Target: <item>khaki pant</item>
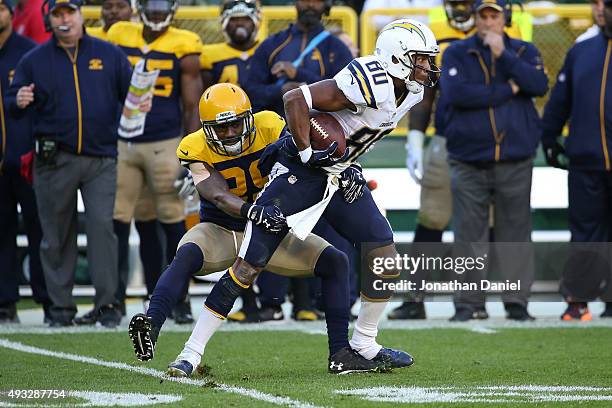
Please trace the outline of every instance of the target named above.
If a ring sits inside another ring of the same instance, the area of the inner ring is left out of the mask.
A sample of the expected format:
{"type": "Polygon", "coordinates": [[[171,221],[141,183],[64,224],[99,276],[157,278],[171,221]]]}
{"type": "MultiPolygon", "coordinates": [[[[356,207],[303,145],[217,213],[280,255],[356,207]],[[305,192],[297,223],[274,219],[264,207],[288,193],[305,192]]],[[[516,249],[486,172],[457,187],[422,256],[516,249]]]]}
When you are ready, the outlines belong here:
{"type": "Polygon", "coordinates": [[[157,217],[160,222],[171,224],[184,220],[184,202],[177,194],[174,183],[180,171],[180,164],[176,156],[176,150],[181,138],[175,138],[156,142],[140,143],[125,142],[121,139],[118,143],[118,178],[114,215],[114,219],[128,224],[136,216],[139,221],[147,221],[157,217]]]}
{"type": "MultiPolygon", "coordinates": [[[[227,269],[234,263],[243,240],[243,233],[229,230],[215,224],[206,222],[197,225],[187,232],[178,245],[179,248],[186,243],[195,243],[201,249],[204,256],[203,268],[197,275],[205,275],[227,269]]],[[[330,245],[323,239],[311,233],[303,242],[289,232],[281,243],[267,265],[265,270],[288,277],[296,277],[313,276],[314,268],[319,257],[323,250],[330,245]]]]}
{"type": "Polygon", "coordinates": [[[430,229],[440,230],[444,230],[450,221],[452,210],[452,199],[450,185],[450,172],[447,158],[446,139],[441,136],[433,135],[424,155],[424,165],[423,177],[421,183],[421,188],[420,207],[418,215],[418,223],[430,229]]]}

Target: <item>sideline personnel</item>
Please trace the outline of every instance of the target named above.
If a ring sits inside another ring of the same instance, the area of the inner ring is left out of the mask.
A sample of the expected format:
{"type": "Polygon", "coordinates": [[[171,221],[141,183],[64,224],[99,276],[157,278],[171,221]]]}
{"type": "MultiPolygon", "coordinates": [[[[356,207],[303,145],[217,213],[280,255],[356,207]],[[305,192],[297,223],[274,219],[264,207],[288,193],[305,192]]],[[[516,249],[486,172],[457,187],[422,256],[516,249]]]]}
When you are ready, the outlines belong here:
{"type": "Polygon", "coordinates": [[[77,244],[77,190],[80,190],[85,208],[88,267],[96,292],[94,301],[99,323],[107,327],[115,327],[121,320],[115,305],[115,292],[117,284],[117,242],[113,231],[112,216],[115,197],[118,113],[127,93],[131,75],[131,68],[124,54],[115,46],[89,36],[84,32],[79,0],[49,0],[46,19],[53,34],[52,38],[26,55],[17,66],[14,79],[7,96],[8,111],[16,117],[30,112],[36,116],[33,127],[37,150],[34,169],[34,185],[43,234],[41,246],[41,261],[51,301],[51,326],[71,326],[77,309],[72,296],[72,291],[78,251],[77,244]]]}

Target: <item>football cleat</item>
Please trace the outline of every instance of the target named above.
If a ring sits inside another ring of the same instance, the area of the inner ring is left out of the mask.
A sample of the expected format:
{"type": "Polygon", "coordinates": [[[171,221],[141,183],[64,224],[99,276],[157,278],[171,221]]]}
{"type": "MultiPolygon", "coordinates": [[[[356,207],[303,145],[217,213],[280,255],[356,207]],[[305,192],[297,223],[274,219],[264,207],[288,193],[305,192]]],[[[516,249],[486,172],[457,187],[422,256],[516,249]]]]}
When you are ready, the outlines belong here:
{"type": "Polygon", "coordinates": [[[384,362],[369,360],[366,359],[350,347],[344,347],[329,358],[328,371],[329,373],[341,375],[353,373],[366,372],[383,372],[388,371],[390,367],[384,362]]]}
{"type": "Polygon", "coordinates": [[[128,331],[129,336],[132,342],[137,359],[141,361],[148,361],[153,359],[156,343],[160,329],[154,326],[150,318],[142,313],[139,313],[133,316],[129,324],[128,331]]]}
{"type": "Polygon", "coordinates": [[[586,302],[569,302],[566,311],[561,315],[561,320],[566,321],[576,320],[581,321],[592,321],[592,315],[589,310],[586,302]]]}
{"type": "Polygon", "coordinates": [[[186,360],[176,360],[168,365],[167,374],[172,377],[189,377],[192,375],[194,368],[190,362],[186,360]]]}
{"type": "Polygon", "coordinates": [[[258,313],[258,318],[260,322],[271,321],[279,321],[284,320],[284,315],[280,306],[263,306],[258,313]]]}
{"type": "Polygon", "coordinates": [[[506,318],[510,320],[521,321],[533,321],[536,319],[529,314],[526,306],[520,304],[514,303],[505,303],[505,309],[507,314],[506,318]]]}
{"type": "Polygon", "coordinates": [[[98,311],[94,308],[93,309],[81,316],[77,317],[74,318],[74,324],[79,325],[93,325],[96,323],[98,315],[98,311]]]}
{"type": "Polygon", "coordinates": [[[612,302],[606,302],[605,305],[605,309],[600,316],[600,317],[604,318],[608,318],[612,317],[612,302]]]}
{"type": "Polygon", "coordinates": [[[460,321],[458,322],[467,321],[473,319],[480,320],[484,320],[490,318],[484,306],[473,309],[461,307],[457,308],[455,314],[448,321],[460,321]]]}
{"type": "Polygon", "coordinates": [[[424,306],[424,302],[404,302],[401,306],[397,307],[388,314],[388,320],[415,320],[426,319],[426,315],[424,306]]]}
{"type": "Polygon", "coordinates": [[[297,321],[315,321],[319,320],[319,317],[315,311],[309,310],[300,310],[292,316],[293,319],[297,321]]]}
{"type": "Polygon", "coordinates": [[[398,368],[407,367],[411,366],[414,362],[413,357],[409,354],[403,351],[399,350],[395,350],[390,348],[382,347],[380,351],[377,354],[372,360],[372,361],[385,364],[391,368],[398,368]]]}

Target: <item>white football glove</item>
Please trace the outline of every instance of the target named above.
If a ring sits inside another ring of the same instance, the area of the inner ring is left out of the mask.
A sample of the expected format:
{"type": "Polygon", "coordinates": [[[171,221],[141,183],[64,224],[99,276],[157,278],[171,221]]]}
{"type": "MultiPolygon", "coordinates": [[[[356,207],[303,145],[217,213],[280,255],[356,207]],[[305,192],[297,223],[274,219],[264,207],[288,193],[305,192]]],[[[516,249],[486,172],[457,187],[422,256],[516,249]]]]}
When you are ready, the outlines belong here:
{"type": "Polygon", "coordinates": [[[409,131],[405,147],[407,152],[406,166],[411,176],[417,184],[420,184],[423,174],[423,145],[425,136],[423,132],[414,129],[409,131]]]}
{"type": "Polygon", "coordinates": [[[183,200],[187,200],[191,199],[196,193],[196,188],[192,177],[191,172],[185,169],[185,172],[182,172],[180,176],[175,180],[174,185],[177,191],[177,193],[183,200]]]}

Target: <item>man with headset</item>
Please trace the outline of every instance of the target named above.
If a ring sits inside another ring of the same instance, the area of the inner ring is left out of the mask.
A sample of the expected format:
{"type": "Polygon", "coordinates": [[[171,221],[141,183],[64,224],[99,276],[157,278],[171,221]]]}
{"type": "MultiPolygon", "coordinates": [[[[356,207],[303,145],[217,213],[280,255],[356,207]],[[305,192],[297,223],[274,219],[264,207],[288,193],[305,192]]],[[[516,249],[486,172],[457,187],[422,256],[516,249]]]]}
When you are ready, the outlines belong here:
{"type": "MultiPolygon", "coordinates": [[[[16,68],[14,78],[6,98],[8,113],[17,118],[31,112],[37,119],[33,124],[33,134],[36,140],[36,154],[34,168],[34,186],[42,229],[41,260],[52,306],[50,311],[52,327],[71,326],[77,309],[71,294],[78,252],[77,243],[77,189],[81,192],[85,209],[89,270],[96,292],[94,300],[98,323],[106,327],[114,327],[121,321],[116,306],[115,292],[117,285],[117,244],[112,221],[116,184],[116,170],[118,114],[129,87],[131,70],[128,60],[118,48],[106,42],[90,37],[84,32],[80,0],[49,0],[45,18],[48,28],[53,34],[52,38],[22,58],[16,68]]],[[[150,110],[149,103],[141,109],[150,110]]]]}

